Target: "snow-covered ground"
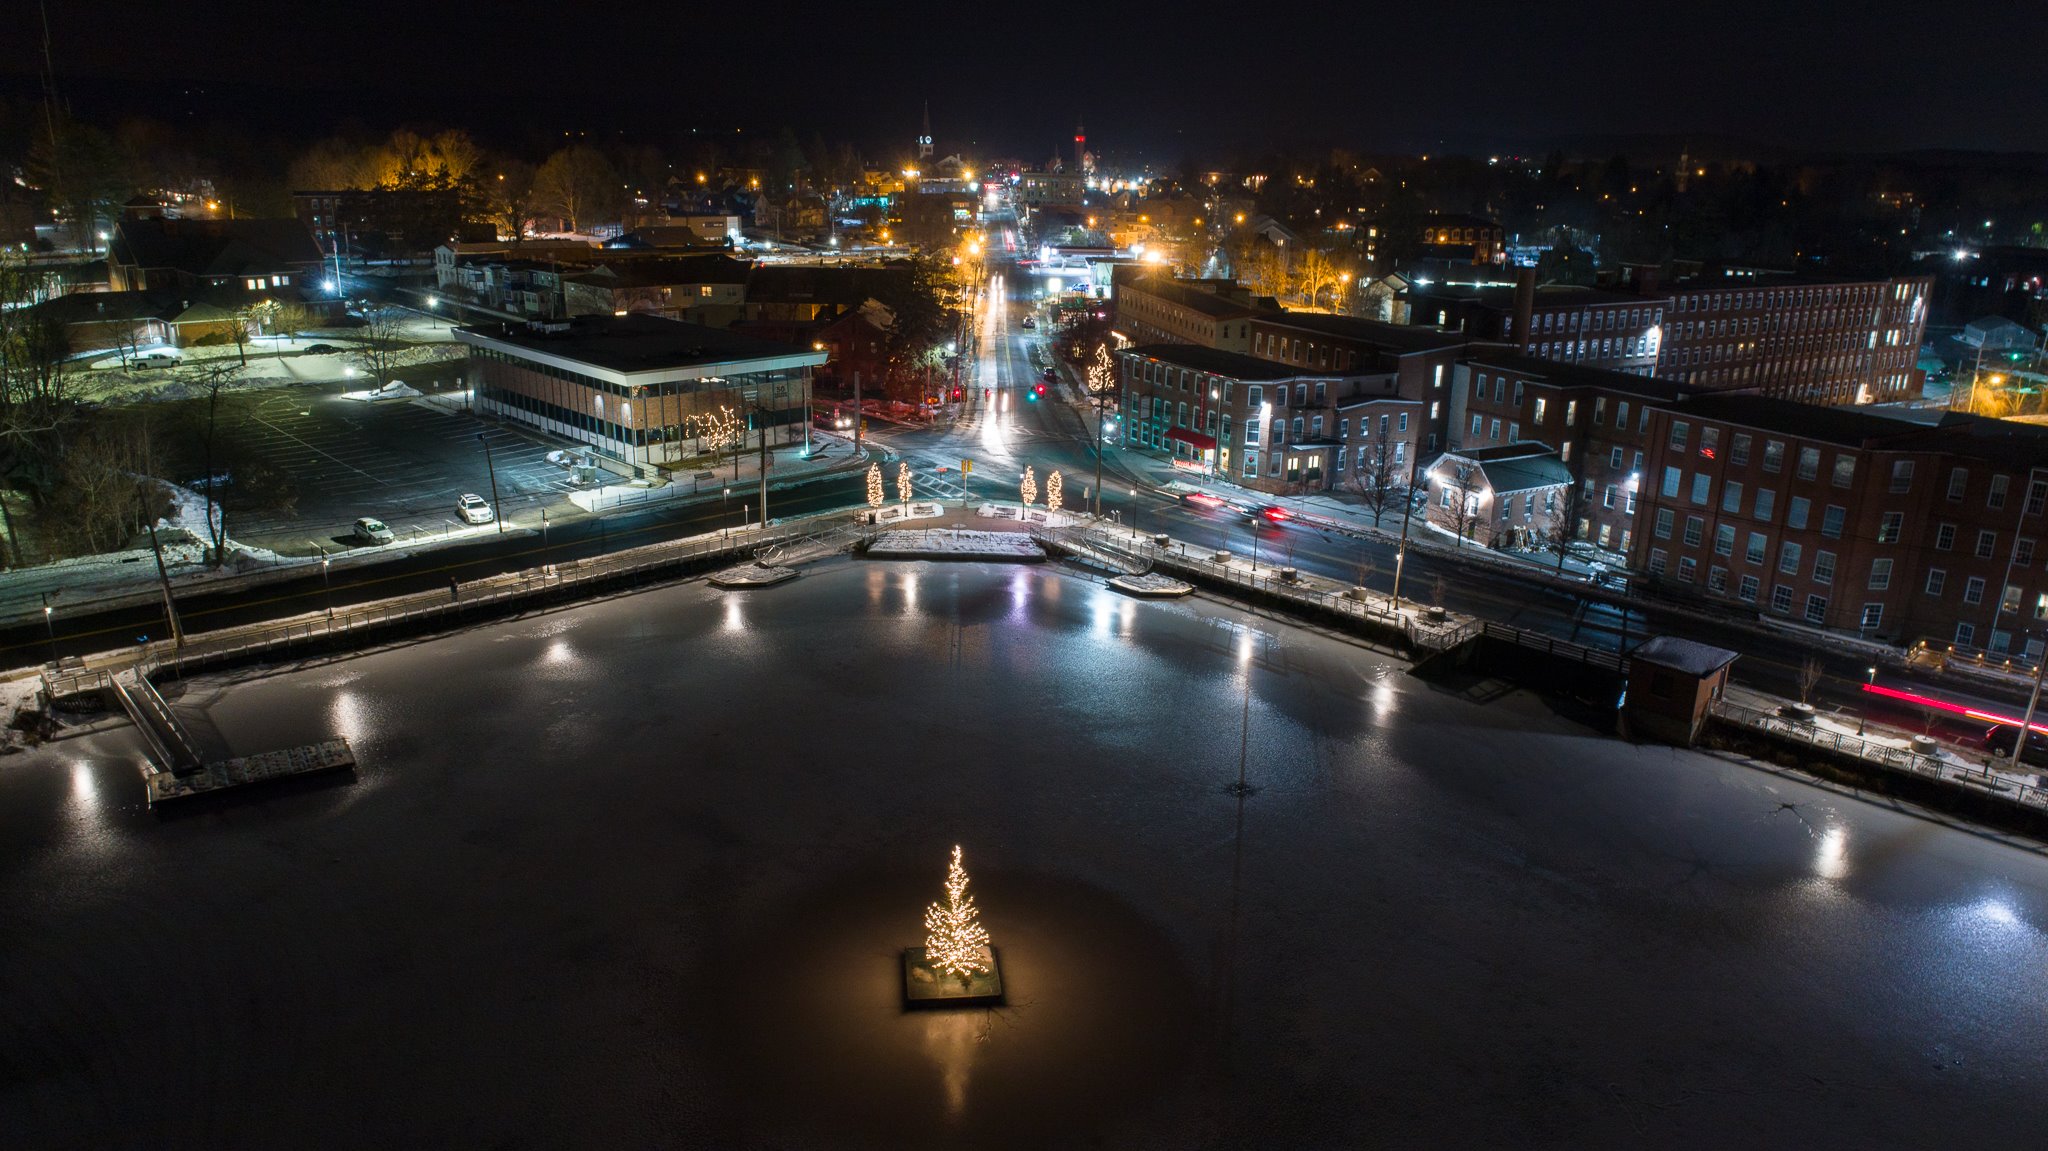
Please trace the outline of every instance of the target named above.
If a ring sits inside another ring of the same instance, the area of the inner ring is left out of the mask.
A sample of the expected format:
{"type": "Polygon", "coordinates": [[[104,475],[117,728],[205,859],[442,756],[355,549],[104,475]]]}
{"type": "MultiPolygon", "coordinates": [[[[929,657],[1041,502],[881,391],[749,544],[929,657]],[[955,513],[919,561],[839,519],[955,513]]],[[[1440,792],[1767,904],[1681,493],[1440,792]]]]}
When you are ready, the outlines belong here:
{"type": "Polygon", "coordinates": [[[890,530],[878,534],[866,549],[867,556],[879,558],[973,558],[1042,560],[1045,552],[1029,535],[1018,532],[988,532],[959,529],[890,530]]]}

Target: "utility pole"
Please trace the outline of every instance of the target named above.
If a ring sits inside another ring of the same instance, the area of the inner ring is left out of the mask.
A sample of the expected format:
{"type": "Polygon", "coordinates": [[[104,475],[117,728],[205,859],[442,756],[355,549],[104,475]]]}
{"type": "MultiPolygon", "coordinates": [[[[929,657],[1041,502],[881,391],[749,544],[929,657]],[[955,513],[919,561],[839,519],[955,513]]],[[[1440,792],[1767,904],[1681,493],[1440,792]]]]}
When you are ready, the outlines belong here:
{"type": "Polygon", "coordinates": [[[2033,721],[2042,692],[2044,671],[2048,671],[2048,650],[2044,650],[2043,654],[2037,661],[2032,687],[2021,725],[2010,756],[2009,768],[2015,772],[2019,770],[2021,756],[2032,734],[2033,721]]]}
{"type": "Polygon", "coordinates": [[[498,489],[495,479],[495,471],[490,444],[485,434],[480,432],[475,437],[484,446],[492,493],[493,510],[499,534],[504,533],[504,524],[498,489]]]}
{"type": "Polygon", "coordinates": [[[769,470],[770,458],[768,447],[768,434],[764,408],[756,401],[755,414],[759,439],[759,478],[760,522],[765,532],[768,521],[769,470]]]}
{"type": "Polygon", "coordinates": [[[861,372],[855,369],[853,376],[855,399],[855,423],[854,454],[857,459],[863,454],[864,413],[862,405],[861,372]]]}
{"type": "Polygon", "coordinates": [[[1409,520],[1413,510],[1412,487],[1405,496],[1402,523],[1402,533],[1397,552],[1397,563],[1393,586],[1393,607],[1398,612],[1400,605],[1400,590],[1405,559],[1406,546],[1408,538],[1409,520]]]}
{"type": "Polygon", "coordinates": [[[149,531],[164,601],[165,612],[175,646],[181,649],[184,641],[181,627],[155,526],[155,520],[152,515],[149,519],[149,531]]]}

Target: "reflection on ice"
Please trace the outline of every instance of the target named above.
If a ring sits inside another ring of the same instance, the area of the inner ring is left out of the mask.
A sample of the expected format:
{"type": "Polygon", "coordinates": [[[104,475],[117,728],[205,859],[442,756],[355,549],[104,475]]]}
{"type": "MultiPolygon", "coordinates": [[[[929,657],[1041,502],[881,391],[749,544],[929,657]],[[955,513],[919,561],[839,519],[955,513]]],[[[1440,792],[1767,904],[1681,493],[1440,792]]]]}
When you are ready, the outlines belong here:
{"type": "Polygon", "coordinates": [[[924,1040],[926,1052],[938,1067],[945,1095],[946,1111],[949,1119],[958,1119],[966,1110],[970,1074],[976,1047],[980,1041],[985,1021],[984,1012],[946,1012],[930,1014],[926,1022],[924,1040]]]}
{"type": "Polygon", "coordinates": [[[1846,829],[1840,826],[1832,826],[1822,832],[1817,843],[1814,866],[1815,873],[1821,878],[1829,880],[1839,880],[1848,876],[1849,868],[1846,850],[1847,834],[1846,829]]]}
{"type": "Polygon", "coordinates": [[[354,745],[364,740],[370,729],[369,718],[361,698],[352,691],[343,690],[335,693],[330,709],[331,722],[336,735],[354,745]]]}

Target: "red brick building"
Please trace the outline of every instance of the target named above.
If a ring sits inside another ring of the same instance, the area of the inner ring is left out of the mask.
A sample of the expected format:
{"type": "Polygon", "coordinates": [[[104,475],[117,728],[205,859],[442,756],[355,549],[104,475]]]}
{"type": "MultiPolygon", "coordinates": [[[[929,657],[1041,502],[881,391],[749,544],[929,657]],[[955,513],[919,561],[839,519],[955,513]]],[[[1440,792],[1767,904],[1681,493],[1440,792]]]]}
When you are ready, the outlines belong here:
{"type": "Polygon", "coordinates": [[[1580,486],[1581,497],[1576,510],[1576,536],[1604,548],[1625,552],[1629,550],[1653,404],[1668,404],[1689,393],[1682,386],[1645,376],[1551,361],[1503,349],[1478,347],[1457,368],[1448,441],[1452,451],[1534,442],[1556,452],[1580,486]]]}
{"type": "Polygon", "coordinates": [[[1828,280],[1799,276],[1737,273],[1732,271],[1679,282],[1671,288],[1669,313],[1657,354],[1656,374],[1701,388],[1748,389],[1814,404],[1864,404],[1918,398],[1924,378],[1916,366],[1932,289],[1932,277],[1902,277],[1885,280],[1828,280]]]}
{"type": "Polygon", "coordinates": [[[2048,623],[2048,562],[2039,545],[2048,535],[2048,429],[1953,414],[1934,426],[1761,396],[1698,395],[1652,409],[1638,525],[1630,550],[1631,565],[1668,590],[1750,607],[1767,616],[1905,645],[1922,640],[2038,655],[2048,623]]]}
{"type": "Polygon", "coordinates": [[[1343,484],[1354,474],[1359,456],[1384,441],[1399,484],[1409,483],[1417,460],[1422,404],[1399,395],[1394,373],[1358,371],[1312,371],[1264,359],[1185,344],[1139,346],[1122,353],[1127,444],[1166,453],[1188,471],[1212,472],[1240,486],[1279,494],[1323,490],[1343,484]]]}

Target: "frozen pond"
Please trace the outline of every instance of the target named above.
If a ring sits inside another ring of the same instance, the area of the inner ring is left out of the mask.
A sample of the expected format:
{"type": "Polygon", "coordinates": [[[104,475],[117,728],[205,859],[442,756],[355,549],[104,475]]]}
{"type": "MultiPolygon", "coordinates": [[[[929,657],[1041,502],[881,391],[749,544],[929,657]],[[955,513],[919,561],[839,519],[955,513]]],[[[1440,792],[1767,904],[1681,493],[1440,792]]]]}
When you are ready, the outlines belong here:
{"type": "Polygon", "coordinates": [[[1472,700],[1425,684],[1371,651],[1197,600],[1143,603],[1048,569],[836,561],[768,592],[680,586],[317,666],[208,678],[169,692],[237,752],[344,734],[364,764],[358,775],[161,820],[142,810],[132,733],[120,727],[0,763],[0,1131],[6,1147],[658,1147],[2038,1146],[2048,1113],[2048,861],[2036,850],[1724,760],[1598,738],[1523,692],[1472,700]],[[897,966],[959,842],[1005,970],[1008,1008],[903,1014],[897,966]],[[1230,797],[1246,714],[1250,800],[1230,797]]]}

